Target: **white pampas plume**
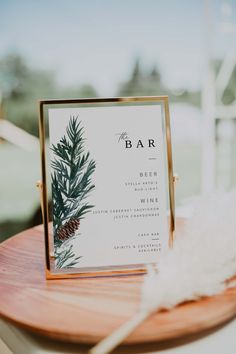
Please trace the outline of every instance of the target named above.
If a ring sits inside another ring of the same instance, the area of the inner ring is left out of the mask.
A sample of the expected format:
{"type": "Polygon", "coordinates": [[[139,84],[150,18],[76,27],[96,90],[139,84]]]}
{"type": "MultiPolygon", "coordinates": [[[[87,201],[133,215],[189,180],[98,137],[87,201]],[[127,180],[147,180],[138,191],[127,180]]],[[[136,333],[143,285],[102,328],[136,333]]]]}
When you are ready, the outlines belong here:
{"type": "Polygon", "coordinates": [[[159,309],[169,309],[186,300],[196,300],[201,297],[214,295],[224,291],[227,286],[225,281],[236,275],[236,192],[229,194],[217,194],[207,199],[203,199],[198,202],[193,217],[186,222],[184,228],[181,232],[177,232],[174,249],[169,251],[163,256],[158,264],[158,275],[151,273],[145,278],[142,290],[142,307],[151,311],[159,309]]]}
{"type": "Polygon", "coordinates": [[[91,354],[105,354],[109,353],[119,344],[147,317],[152,313],[161,309],[170,309],[179,304],[185,301],[196,300],[202,297],[215,295],[223,291],[230,286],[235,286],[236,284],[228,282],[229,279],[236,275],[236,191],[231,193],[225,194],[219,193],[207,198],[202,198],[198,202],[192,217],[185,222],[184,229],[176,232],[176,240],[174,244],[174,248],[164,253],[157,265],[158,273],[151,269],[145,277],[141,293],[140,311],[129,321],[110,336],[102,341],[89,352],[91,354]]]}

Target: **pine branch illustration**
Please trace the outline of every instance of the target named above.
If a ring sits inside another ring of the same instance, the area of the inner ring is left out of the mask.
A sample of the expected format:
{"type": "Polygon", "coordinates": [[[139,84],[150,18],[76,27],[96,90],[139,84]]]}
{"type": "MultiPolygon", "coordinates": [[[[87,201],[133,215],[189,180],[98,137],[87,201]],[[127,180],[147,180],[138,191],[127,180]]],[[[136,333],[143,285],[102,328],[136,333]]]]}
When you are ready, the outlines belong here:
{"type": "MultiPolygon", "coordinates": [[[[68,125],[66,129],[66,133],[57,144],[52,144],[51,149],[54,155],[54,159],[50,162],[53,170],[51,174],[53,202],[53,215],[54,241],[55,249],[59,247],[67,240],[73,237],[79,228],[80,220],[94,207],[85,201],[89,194],[96,187],[92,183],[91,177],[95,170],[96,166],[95,161],[90,158],[90,153],[84,151],[84,130],[81,124],[78,120],[78,116],[71,116],[68,125]]],[[[59,265],[65,264],[65,258],[71,258],[71,249],[69,253],[60,253],[61,262],[63,258],[64,260],[61,264],[59,260],[55,263],[59,265]]]]}
{"type": "Polygon", "coordinates": [[[75,257],[74,253],[72,250],[72,245],[70,245],[68,249],[60,251],[59,248],[56,248],[55,254],[56,262],[56,268],[60,268],[59,269],[66,267],[67,268],[71,268],[77,264],[79,259],[81,258],[81,256],[75,257]]]}

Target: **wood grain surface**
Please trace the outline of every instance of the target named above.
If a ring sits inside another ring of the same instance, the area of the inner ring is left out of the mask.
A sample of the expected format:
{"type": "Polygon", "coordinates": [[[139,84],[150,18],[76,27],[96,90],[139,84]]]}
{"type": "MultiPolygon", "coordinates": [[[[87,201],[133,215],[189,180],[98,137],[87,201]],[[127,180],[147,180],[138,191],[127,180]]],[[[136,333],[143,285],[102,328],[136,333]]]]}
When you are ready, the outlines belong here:
{"type": "MultiPolygon", "coordinates": [[[[143,275],[135,276],[104,278],[45,280],[43,231],[41,226],[25,231],[11,238],[0,245],[0,315],[15,324],[30,330],[50,337],[73,342],[90,343],[95,343],[105,337],[136,313],[139,303],[140,289],[143,279],[143,275]]],[[[197,302],[190,302],[179,306],[170,312],[164,311],[157,313],[149,318],[126,339],[125,344],[161,341],[170,339],[174,339],[208,330],[225,322],[236,315],[236,287],[218,296],[203,299],[197,302]]]]}

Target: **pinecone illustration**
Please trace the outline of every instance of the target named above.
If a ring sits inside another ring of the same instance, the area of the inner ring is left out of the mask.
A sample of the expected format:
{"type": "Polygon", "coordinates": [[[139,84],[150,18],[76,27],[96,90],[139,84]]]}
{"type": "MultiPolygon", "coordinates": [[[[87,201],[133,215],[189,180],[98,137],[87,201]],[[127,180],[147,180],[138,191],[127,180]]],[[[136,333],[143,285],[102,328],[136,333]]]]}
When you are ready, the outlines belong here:
{"type": "Polygon", "coordinates": [[[80,224],[80,220],[79,219],[71,218],[71,219],[64,224],[65,225],[60,226],[58,230],[57,231],[57,238],[61,241],[65,241],[67,240],[74,235],[75,231],[78,230],[80,224]]]}

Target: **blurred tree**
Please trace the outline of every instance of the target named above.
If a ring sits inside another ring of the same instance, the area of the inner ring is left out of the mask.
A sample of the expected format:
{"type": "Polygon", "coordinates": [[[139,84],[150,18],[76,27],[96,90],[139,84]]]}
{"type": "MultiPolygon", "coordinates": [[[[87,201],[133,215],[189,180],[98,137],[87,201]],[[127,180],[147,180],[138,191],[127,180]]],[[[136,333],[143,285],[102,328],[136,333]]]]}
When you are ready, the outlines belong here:
{"type": "Polygon", "coordinates": [[[26,65],[21,57],[17,55],[12,54],[8,55],[0,61],[0,85],[2,92],[3,98],[7,97],[16,98],[21,97],[24,93],[25,88],[24,83],[27,79],[29,75],[29,71],[26,65]]]}
{"type": "Polygon", "coordinates": [[[134,84],[140,84],[140,83],[142,79],[142,75],[143,77],[140,67],[140,60],[138,57],[135,62],[133,70],[130,81],[131,82],[134,84]]]}
{"type": "Polygon", "coordinates": [[[10,121],[34,135],[38,135],[37,108],[37,100],[41,98],[51,98],[56,96],[55,76],[52,72],[41,70],[34,70],[29,67],[24,59],[19,54],[11,54],[4,57],[0,60],[0,88],[4,99],[6,115],[6,118],[10,121]]]}
{"type": "Polygon", "coordinates": [[[161,95],[166,94],[167,90],[163,85],[161,80],[161,76],[155,65],[152,70],[150,74],[145,74],[141,69],[140,64],[140,60],[137,58],[134,64],[134,67],[129,80],[121,84],[120,88],[118,91],[118,96],[124,96],[147,95],[161,95]]]}
{"type": "Polygon", "coordinates": [[[89,97],[87,98],[93,97],[97,97],[98,95],[97,91],[93,88],[94,87],[88,84],[85,84],[81,86],[79,90],[79,97],[84,98],[89,97]]]}
{"type": "Polygon", "coordinates": [[[60,96],[64,97],[65,98],[87,98],[98,97],[98,94],[94,87],[88,84],[85,84],[80,87],[70,87],[62,89],[61,88],[60,96]]]}
{"type": "Polygon", "coordinates": [[[162,81],[161,73],[155,64],[149,73],[145,73],[141,68],[139,59],[136,59],[130,78],[130,79],[120,85],[120,87],[117,93],[119,97],[120,96],[157,95],[168,95],[171,102],[188,102],[188,103],[200,106],[200,92],[191,92],[187,90],[182,89],[173,91],[166,87],[162,81]]]}
{"type": "MultiPolygon", "coordinates": [[[[227,86],[224,91],[221,98],[223,104],[225,105],[229,105],[233,103],[236,99],[236,65],[235,65],[231,75],[228,82],[227,86]]],[[[216,76],[217,76],[219,72],[223,62],[222,59],[218,59],[213,61],[215,62],[213,63],[215,70],[216,76]]]]}
{"type": "Polygon", "coordinates": [[[3,95],[7,119],[30,133],[37,136],[38,135],[37,102],[40,99],[67,98],[93,97],[97,96],[95,89],[90,85],[83,85],[80,87],[70,88],[58,87],[54,71],[34,69],[30,68],[25,59],[18,54],[11,54],[4,57],[0,60],[0,91],[3,95]]]}

